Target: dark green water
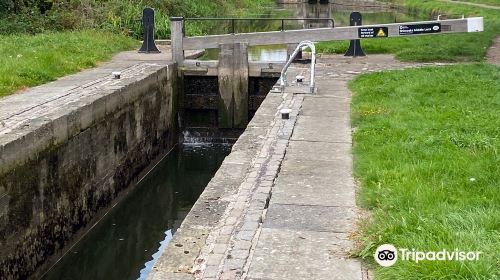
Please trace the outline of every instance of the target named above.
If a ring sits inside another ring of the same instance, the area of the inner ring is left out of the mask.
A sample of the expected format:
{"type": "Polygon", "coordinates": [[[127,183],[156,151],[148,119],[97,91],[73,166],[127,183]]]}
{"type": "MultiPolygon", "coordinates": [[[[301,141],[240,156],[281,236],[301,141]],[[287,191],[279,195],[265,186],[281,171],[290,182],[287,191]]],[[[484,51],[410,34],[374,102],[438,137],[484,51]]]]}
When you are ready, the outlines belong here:
{"type": "Polygon", "coordinates": [[[222,144],[204,144],[202,145],[183,145],[175,149],[162,161],[116,206],[57,264],[41,279],[50,280],[97,280],[101,279],[112,280],[146,279],[155,261],[170,240],[184,218],[207,184],[220,166],[226,155],[230,152],[231,146],[222,144]]]}

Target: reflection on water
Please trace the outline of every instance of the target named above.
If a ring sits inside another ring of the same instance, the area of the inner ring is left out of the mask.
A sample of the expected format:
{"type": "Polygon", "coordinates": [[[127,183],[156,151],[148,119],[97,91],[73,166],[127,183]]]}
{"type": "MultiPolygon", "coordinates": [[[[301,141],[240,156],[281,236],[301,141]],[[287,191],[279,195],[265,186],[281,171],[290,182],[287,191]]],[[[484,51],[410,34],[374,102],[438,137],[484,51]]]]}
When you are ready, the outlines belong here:
{"type": "Polygon", "coordinates": [[[249,61],[285,61],[287,57],[287,51],[286,46],[282,45],[270,45],[264,47],[260,46],[256,46],[249,48],[249,61]]]}
{"type": "Polygon", "coordinates": [[[51,280],[82,280],[92,279],[121,280],[146,279],[155,262],[170,240],[173,234],[216,171],[225,157],[230,151],[230,146],[221,144],[212,144],[208,145],[185,145],[172,151],[140,184],[129,193],[125,199],[114,208],[42,279],[51,280]]]}
{"type": "MultiPolygon", "coordinates": [[[[285,45],[268,45],[266,46],[253,46],[249,47],[248,53],[248,57],[249,61],[273,61],[277,62],[282,61],[286,61],[287,57],[287,49],[285,45]]],[[[218,55],[219,49],[207,49],[205,55],[200,59],[205,60],[218,60],[218,55]]]]}
{"type": "MultiPolygon", "coordinates": [[[[384,3],[369,1],[347,1],[337,0],[329,4],[310,4],[306,3],[290,4],[278,4],[276,10],[277,14],[286,14],[288,18],[298,18],[302,20],[287,20],[284,25],[286,30],[309,28],[325,28],[330,27],[330,21],[316,20],[314,18],[333,18],[336,27],[349,26],[349,17],[351,12],[358,11],[362,13],[364,25],[425,20],[429,20],[429,17],[425,17],[405,14],[405,13],[384,3]]],[[[274,45],[272,46],[252,46],[249,50],[249,61],[285,61],[287,57],[287,50],[285,45],[274,45]]],[[[262,21],[238,21],[236,24],[236,32],[277,31],[281,29],[281,22],[276,20],[262,21]]],[[[218,49],[209,49],[202,59],[205,60],[218,60],[218,49]]],[[[228,33],[229,27],[224,27],[222,32],[214,30],[215,34],[228,33]]]]}

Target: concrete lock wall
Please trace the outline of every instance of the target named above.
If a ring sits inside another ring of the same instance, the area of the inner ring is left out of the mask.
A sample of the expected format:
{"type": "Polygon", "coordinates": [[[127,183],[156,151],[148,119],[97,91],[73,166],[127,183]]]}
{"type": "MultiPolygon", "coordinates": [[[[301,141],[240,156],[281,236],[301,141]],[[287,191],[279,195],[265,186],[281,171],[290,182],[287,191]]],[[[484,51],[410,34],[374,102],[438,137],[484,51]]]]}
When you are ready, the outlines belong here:
{"type": "Polygon", "coordinates": [[[20,128],[0,138],[0,247],[0,279],[24,279],[46,266],[50,257],[61,253],[65,245],[69,244],[89,225],[93,223],[102,210],[107,208],[123,189],[129,186],[154,159],[170,150],[177,142],[176,97],[176,70],[172,65],[168,67],[153,64],[149,64],[129,77],[123,77],[119,86],[104,86],[98,96],[94,95],[63,106],[49,116],[33,120],[28,128],[20,128]]]}

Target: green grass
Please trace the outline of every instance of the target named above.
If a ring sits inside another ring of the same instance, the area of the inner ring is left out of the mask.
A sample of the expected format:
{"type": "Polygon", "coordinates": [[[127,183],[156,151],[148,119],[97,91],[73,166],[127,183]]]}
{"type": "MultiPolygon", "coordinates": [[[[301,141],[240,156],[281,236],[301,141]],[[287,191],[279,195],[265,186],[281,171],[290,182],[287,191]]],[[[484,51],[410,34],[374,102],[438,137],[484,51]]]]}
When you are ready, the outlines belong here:
{"type": "Polygon", "coordinates": [[[373,220],[365,225],[362,238],[363,248],[359,254],[373,264],[373,253],[377,246],[386,243],[393,244],[397,247],[429,251],[448,250],[483,251],[482,259],[476,262],[455,262],[426,261],[418,263],[398,261],[393,267],[385,268],[375,265],[377,279],[500,279],[500,124],[500,67],[484,64],[465,65],[405,70],[363,75],[351,82],[350,86],[353,91],[352,112],[353,125],[356,129],[354,136],[355,175],[361,181],[360,203],[373,213],[373,220]]]}
{"type": "MultiPolygon", "coordinates": [[[[449,61],[453,62],[472,61],[478,62],[483,61],[487,50],[494,38],[500,35],[500,11],[490,9],[486,9],[465,5],[445,3],[435,0],[405,0],[404,2],[409,12],[415,14],[427,15],[447,14],[456,17],[463,15],[471,17],[474,16],[483,16],[485,19],[485,31],[479,33],[434,35],[375,39],[366,39],[362,40],[362,44],[364,51],[368,54],[390,53],[395,54],[396,58],[406,61],[449,61]]],[[[348,42],[338,42],[327,42],[318,44],[318,51],[326,53],[344,53],[348,46],[348,42]]]]}
{"type": "Polygon", "coordinates": [[[458,0],[456,1],[464,2],[468,2],[478,4],[482,4],[494,6],[500,6],[500,1],[498,0],[458,0]]]}
{"type": "Polygon", "coordinates": [[[110,58],[112,54],[123,50],[127,50],[138,46],[138,42],[129,38],[114,34],[96,31],[77,31],[73,32],[52,33],[33,35],[18,35],[0,36],[0,91],[0,97],[13,93],[17,90],[42,84],[54,80],[59,77],[73,73],[94,66],[99,62],[110,58]]]}

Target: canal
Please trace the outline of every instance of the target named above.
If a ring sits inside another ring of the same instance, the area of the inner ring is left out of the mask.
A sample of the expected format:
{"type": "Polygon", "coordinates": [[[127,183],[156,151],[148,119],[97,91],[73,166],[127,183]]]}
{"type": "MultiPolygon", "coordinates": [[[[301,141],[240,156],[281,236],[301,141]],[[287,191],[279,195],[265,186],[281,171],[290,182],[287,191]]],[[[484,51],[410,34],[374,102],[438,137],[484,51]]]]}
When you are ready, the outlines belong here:
{"type": "MultiPolygon", "coordinates": [[[[164,249],[187,214],[219,167],[231,148],[230,144],[201,144],[192,143],[180,145],[172,151],[135,187],[126,196],[121,202],[116,205],[62,258],[41,278],[45,280],[71,280],[98,279],[121,280],[146,279],[156,260],[164,249]]],[[[275,13],[266,17],[277,17],[302,18],[306,20],[291,20],[286,22],[285,29],[327,27],[328,21],[307,20],[307,18],[333,18],[336,26],[345,26],[349,24],[349,14],[353,11],[360,11],[363,15],[364,24],[387,23],[399,21],[426,20],[424,16],[408,15],[386,5],[373,2],[359,2],[356,6],[347,1],[327,4],[277,4],[274,8],[275,13]]],[[[249,59],[255,61],[285,61],[287,56],[286,46],[277,46],[253,47],[249,49],[249,59]]],[[[239,21],[235,27],[236,32],[245,32],[279,30],[282,22],[268,21],[239,21]]],[[[203,59],[217,59],[218,49],[209,49],[203,59]]],[[[221,34],[230,29],[229,23],[223,23],[213,34],[221,34]]]]}
{"type": "Polygon", "coordinates": [[[109,211],[96,226],[85,235],[42,279],[49,280],[72,280],[103,279],[110,280],[145,279],[157,258],[165,247],[188,212],[217,170],[225,157],[230,152],[231,146],[227,144],[185,144],[178,147],[172,151],[118,204],[109,211]]]}

